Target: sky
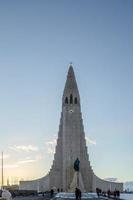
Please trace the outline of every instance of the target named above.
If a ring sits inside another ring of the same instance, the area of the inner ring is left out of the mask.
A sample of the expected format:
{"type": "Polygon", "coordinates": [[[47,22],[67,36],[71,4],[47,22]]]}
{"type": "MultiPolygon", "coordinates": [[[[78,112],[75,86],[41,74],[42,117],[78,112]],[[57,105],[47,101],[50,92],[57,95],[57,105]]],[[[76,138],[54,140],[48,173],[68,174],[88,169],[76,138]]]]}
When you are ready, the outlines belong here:
{"type": "Polygon", "coordinates": [[[58,0],[54,1],[50,0],[25,0],[21,1],[13,0],[1,0],[0,3],[0,142],[0,151],[4,153],[4,184],[9,178],[10,184],[14,184],[21,180],[27,180],[39,178],[47,174],[52,164],[58,131],[61,110],[62,96],[67,74],[69,63],[72,62],[80,94],[82,114],[90,162],[96,175],[102,178],[117,178],[118,181],[129,181],[133,180],[133,174],[132,170],[133,166],[133,94],[133,23],[133,0],[83,0],[58,0]]]}

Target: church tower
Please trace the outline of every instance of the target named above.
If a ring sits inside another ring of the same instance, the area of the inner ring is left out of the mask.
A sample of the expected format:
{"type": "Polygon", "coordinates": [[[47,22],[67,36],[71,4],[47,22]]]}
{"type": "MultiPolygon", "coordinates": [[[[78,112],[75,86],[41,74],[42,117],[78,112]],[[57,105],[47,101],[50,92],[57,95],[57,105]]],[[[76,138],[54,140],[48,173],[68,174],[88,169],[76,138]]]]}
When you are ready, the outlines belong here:
{"type": "Polygon", "coordinates": [[[25,190],[35,190],[39,188],[40,191],[47,191],[53,188],[57,188],[62,189],[66,192],[73,192],[78,185],[82,192],[86,191],[87,192],[96,191],[96,188],[100,188],[103,191],[107,191],[110,187],[113,192],[115,189],[123,191],[123,184],[119,183],[106,181],[101,179],[94,174],[89,161],[89,157],[87,151],[85,136],[82,117],[80,101],[80,97],[75,77],[72,65],[70,65],[68,72],[65,86],[62,99],[62,109],[59,128],[57,143],[53,163],[49,173],[45,176],[39,179],[28,181],[21,181],[19,188],[25,190]],[[77,159],[77,157],[80,162],[79,168],[78,172],[74,170],[74,164],[77,159]]]}
{"type": "Polygon", "coordinates": [[[79,173],[79,185],[83,186],[82,187],[82,190],[87,191],[92,191],[93,172],[90,165],[89,158],[87,153],[87,149],[86,145],[85,136],[82,117],[80,101],[80,97],[75,77],[72,65],[70,65],[67,76],[67,78],[63,94],[62,101],[62,110],[59,129],[57,142],[56,151],[52,167],[50,171],[50,188],[54,187],[63,189],[63,191],[71,191],[72,189],[72,184],[74,181],[75,171],[73,166],[76,159],[78,158],[80,162],[79,173]]]}

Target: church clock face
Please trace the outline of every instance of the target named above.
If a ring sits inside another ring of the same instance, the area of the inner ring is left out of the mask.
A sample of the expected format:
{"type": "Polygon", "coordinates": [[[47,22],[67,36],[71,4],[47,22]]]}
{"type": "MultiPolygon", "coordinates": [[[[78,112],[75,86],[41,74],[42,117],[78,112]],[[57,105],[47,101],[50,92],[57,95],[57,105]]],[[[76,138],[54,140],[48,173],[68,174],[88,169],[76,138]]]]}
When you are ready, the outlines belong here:
{"type": "Polygon", "coordinates": [[[69,111],[70,114],[74,112],[74,110],[72,109],[70,110],[69,111]]]}

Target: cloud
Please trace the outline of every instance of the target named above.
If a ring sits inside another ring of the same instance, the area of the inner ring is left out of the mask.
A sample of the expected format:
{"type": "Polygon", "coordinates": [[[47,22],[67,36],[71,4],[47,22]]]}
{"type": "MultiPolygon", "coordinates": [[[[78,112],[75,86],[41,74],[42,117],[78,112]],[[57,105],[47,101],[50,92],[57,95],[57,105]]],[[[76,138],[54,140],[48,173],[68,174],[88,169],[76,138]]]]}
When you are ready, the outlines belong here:
{"type": "Polygon", "coordinates": [[[88,145],[89,144],[96,145],[96,141],[91,139],[88,137],[86,137],[86,141],[88,145]]]}
{"type": "Polygon", "coordinates": [[[43,159],[44,157],[44,156],[37,154],[39,155],[36,155],[35,159],[38,161],[43,159]]]}
{"type": "Polygon", "coordinates": [[[57,138],[56,140],[55,138],[51,140],[44,143],[47,145],[47,150],[48,154],[53,154],[51,155],[55,154],[55,147],[57,143],[57,138]]]}
{"type": "MultiPolygon", "coordinates": [[[[3,159],[6,159],[10,157],[10,155],[8,154],[4,154],[3,152],[3,159]]],[[[2,159],[2,155],[0,155],[0,159],[2,159]]]]}
{"type": "Polygon", "coordinates": [[[23,164],[35,162],[38,160],[32,159],[27,159],[29,160],[24,160],[18,161],[18,164],[23,164]]]}
{"type": "Polygon", "coordinates": [[[26,157],[24,160],[20,160],[16,163],[19,164],[24,164],[28,163],[26,164],[36,162],[42,159],[42,156],[41,155],[37,155],[37,157],[36,155],[34,159],[30,157],[26,157]]]}
{"type": "Polygon", "coordinates": [[[48,149],[48,154],[53,154],[51,155],[55,154],[55,148],[51,149],[53,148],[48,148],[47,151],[48,149]]]}
{"type": "MultiPolygon", "coordinates": [[[[4,165],[4,170],[5,168],[8,169],[11,168],[9,169],[13,168],[17,168],[20,167],[16,164],[11,164],[13,165],[4,165]]],[[[1,169],[1,165],[0,167],[1,169]]]]}
{"type": "Polygon", "coordinates": [[[15,145],[12,147],[9,148],[16,151],[30,152],[34,152],[38,151],[38,147],[31,145],[15,145]]]}
{"type": "Polygon", "coordinates": [[[47,140],[46,145],[56,145],[57,141],[58,140],[54,139],[50,141],[48,141],[47,140]]]}

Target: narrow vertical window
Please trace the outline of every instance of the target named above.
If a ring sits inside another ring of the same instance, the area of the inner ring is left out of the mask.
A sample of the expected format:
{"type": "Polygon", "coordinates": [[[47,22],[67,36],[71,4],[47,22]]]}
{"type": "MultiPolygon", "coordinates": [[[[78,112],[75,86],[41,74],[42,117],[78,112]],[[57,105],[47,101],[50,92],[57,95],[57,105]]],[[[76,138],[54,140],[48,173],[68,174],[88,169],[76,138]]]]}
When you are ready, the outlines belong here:
{"type": "Polygon", "coordinates": [[[74,101],[76,105],[77,103],[77,98],[75,96],[75,100],[74,101]]]}
{"type": "Polygon", "coordinates": [[[73,104],[73,97],[71,93],[70,98],[70,104],[73,104]]]}
{"type": "Polygon", "coordinates": [[[65,104],[68,104],[68,98],[66,96],[65,100],[65,104]]]}

